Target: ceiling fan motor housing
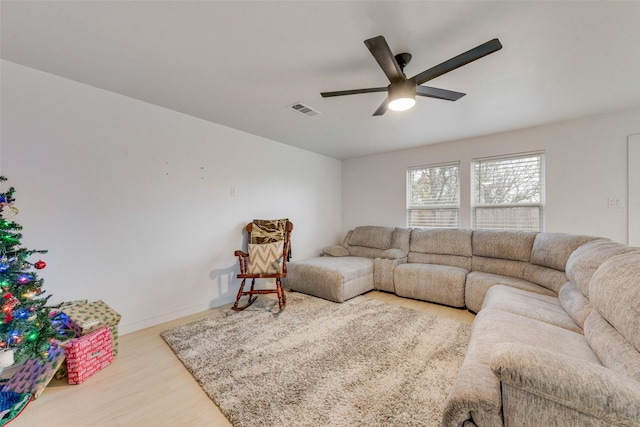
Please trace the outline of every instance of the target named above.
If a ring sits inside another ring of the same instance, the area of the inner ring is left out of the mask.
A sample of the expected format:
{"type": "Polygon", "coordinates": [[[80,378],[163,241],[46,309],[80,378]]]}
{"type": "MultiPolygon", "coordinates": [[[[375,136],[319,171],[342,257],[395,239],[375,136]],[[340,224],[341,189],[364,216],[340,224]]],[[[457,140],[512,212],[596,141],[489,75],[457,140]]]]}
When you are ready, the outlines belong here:
{"type": "Polygon", "coordinates": [[[416,82],[410,79],[406,80],[392,83],[388,86],[388,92],[390,99],[405,98],[415,98],[416,92],[416,82]]]}

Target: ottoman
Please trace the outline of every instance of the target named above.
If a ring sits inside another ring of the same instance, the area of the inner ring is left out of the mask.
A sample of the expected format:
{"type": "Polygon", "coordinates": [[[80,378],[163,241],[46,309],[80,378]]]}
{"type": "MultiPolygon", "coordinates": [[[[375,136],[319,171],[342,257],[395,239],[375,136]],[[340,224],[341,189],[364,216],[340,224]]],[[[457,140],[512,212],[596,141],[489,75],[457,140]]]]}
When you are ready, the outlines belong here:
{"type": "Polygon", "coordinates": [[[374,260],[370,258],[349,256],[339,257],[323,256],[325,257],[317,257],[301,261],[291,262],[287,265],[287,276],[285,280],[285,286],[292,290],[311,295],[336,302],[342,302],[356,296],[374,289],[373,276],[374,260]]]}

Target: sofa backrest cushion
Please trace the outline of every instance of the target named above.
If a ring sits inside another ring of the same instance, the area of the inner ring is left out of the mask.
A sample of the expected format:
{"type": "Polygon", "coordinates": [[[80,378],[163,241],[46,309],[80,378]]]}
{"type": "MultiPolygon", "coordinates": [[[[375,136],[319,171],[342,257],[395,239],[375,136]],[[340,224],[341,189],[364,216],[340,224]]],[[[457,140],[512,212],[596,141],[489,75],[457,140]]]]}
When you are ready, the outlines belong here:
{"type": "Polygon", "coordinates": [[[360,246],[385,250],[391,247],[394,228],[392,227],[366,226],[355,227],[348,242],[349,246],[360,246]]]}
{"type": "Polygon", "coordinates": [[[467,257],[452,255],[428,254],[417,252],[409,252],[407,263],[411,263],[432,264],[456,267],[470,271],[472,267],[471,257],[467,257]]]}
{"type": "Polygon", "coordinates": [[[474,256],[529,262],[531,255],[532,246],[537,232],[517,231],[474,230],[472,237],[472,248],[474,256]]]}
{"type": "Polygon", "coordinates": [[[484,257],[476,256],[472,256],[472,270],[480,272],[500,275],[513,277],[521,279],[524,279],[525,275],[525,271],[528,263],[522,261],[518,261],[484,257]]]}
{"type": "Polygon", "coordinates": [[[596,237],[558,233],[538,233],[535,238],[531,252],[530,262],[535,265],[551,268],[561,271],[565,271],[565,267],[568,259],[575,250],[582,245],[588,242],[596,239],[596,237]]]}
{"type": "Polygon", "coordinates": [[[562,233],[550,233],[540,232],[535,237],[531,252],[530,263],[526,269],[524,278],[545,287],[558,293],[560,289],[568,280],[565,271],[566,264],[571,254],[580,246],[597,238],[589,236],[573,235],[562,233]]]}
{"type": "Polygon", "coordinates": [[[595,272],[601,264],[613,256],[634,251],[638,251],[638,249],[629,247],[623,244],[606,239],[598,239],[587,243],[579,247],[572,253],[567,262],[566,267],[566,271],[568,279],[575,284],[586,297],[589,297],[589,284],[595,272]]]}
{"type": "Polygon", "coordinates": [[[472,256],[472,250],[471,241],[472,231],[465,229],[416,229],[411,230],[410,251],[428,254],[451,255],[470,257],[472,256]]]}
{"type": "Polygon", "coordinates": [[[409,246],[410,229],[398,227],[364,226],[360,226],[350,231],[345,238],[344,244],[348,251],[350,256],[377,258],[383,256],[383,252],[389,249],[398,249],[407,254],[409,246]]]}
{"type": "Polygon", "coordinates": [[[602,363],[606,367],[634,378],[636,381],[640,381],[640,353],[594,309],[585,321],[584,328],[584,333],[587,341],[602,363]]]}
{"type": "Polygon", "coordinates": [[[558,293],[560,289],[568,280],[566,275],[563,271],[532,264],[526,264],[524,271],[524,279],[540,285],[557,293],[558,293]]]}
{"type": "Polygon", "coordinates": [[[640,253],[628,253],[610,258],[601,265],[591,279],[589,290],[590,301],[595,310],[610,324],[634,347],[636,351],[640,351],[640,253]]]}
{"type": "Polygon", "coordinates": [[[337,257],[341,257],[348,256],[349,254],[348,250],[344,247],[339,245],[335,245],[327,247],[323,248],[323,253],[330,256],[337,257]]]}
{"type": "Polygon", "coordinates": [[[408,262],[413,263],[434,264],[452,266],[471,270],[471,257],[472,253],[471,244],[471,230],[459,229],[416,229],[412,230],[411,234],[410,247],[408,262]]]}

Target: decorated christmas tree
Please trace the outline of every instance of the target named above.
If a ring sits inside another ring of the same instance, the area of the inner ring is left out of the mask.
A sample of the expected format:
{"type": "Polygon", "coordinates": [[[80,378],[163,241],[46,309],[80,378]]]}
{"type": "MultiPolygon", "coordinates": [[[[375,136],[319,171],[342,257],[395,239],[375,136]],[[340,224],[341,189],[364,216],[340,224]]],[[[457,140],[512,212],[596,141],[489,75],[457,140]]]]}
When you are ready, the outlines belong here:
{"type": "MultiPolygon", "coordinates": [[[[46,264],[40,259],[33,263],[29,259],[35,254],[45,254],[47,250],[30,250],[21,246],[22,227],[13,220],[19,211],[13,204],[15,188],[11,187],[5,192],[0,192],[0,337],[0,354],[4,355],[3,359],[13,359],[17,361],[25,359],[45,359],[52,343],[65,331],[59,327],[63,321],[62,314],[56,313],[53,308],[46,305],[51,295],[43,296],[43,279],[37,277],[36,271],[44,268],[46,264]]],[[[7,181],[6,177],[0,175],[0,185],[7,181]]]]}

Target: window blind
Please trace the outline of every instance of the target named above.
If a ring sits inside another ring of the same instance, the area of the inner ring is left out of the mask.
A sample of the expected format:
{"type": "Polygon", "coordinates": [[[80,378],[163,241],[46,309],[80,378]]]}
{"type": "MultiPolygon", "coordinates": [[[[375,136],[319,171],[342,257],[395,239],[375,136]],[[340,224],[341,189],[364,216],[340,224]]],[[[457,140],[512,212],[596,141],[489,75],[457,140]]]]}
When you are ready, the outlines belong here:
{"type": "Polygon", "coordinates": [[[412,168],[407,170],[407,227],[458,228],[459,220],[459,163],[452,163],[412,168]]]}
{"type": "Polygon", "coordinates": [[[529,153],[521,155],[495,158],[479,159],[473,161],[473,201],[472,208],[473,228],[482,229],[509,229],[543,231],[544,187],[544,153],[529,153]]]}

